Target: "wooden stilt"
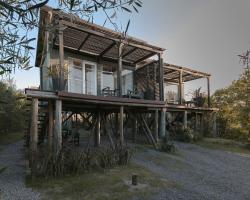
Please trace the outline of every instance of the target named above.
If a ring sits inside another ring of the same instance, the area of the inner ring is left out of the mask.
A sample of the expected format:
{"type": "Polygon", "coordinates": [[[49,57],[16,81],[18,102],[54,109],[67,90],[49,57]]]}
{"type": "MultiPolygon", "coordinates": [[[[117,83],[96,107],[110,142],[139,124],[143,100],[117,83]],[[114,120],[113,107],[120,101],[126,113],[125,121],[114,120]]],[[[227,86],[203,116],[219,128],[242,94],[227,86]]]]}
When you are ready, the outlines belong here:
{"type": "Polygon", "coordinates": [[[198,118],[198,114],[199,113],[195,112],[195,131],[198,131],[198,120],[199,122],[198,118]]]}
{"type": "Polygon", "coordinates": [[[158,120],[159,122],[158,115],[158,110],[155,110],[155,125],[154,130],[155,132],[154,137],[157,144],[158,142],[158,128],[159,130],[158,123],[159,123],[158,120]]]}
{"type": "Polygon", "coordinates": [[[48,105],[49,122],[48,125],[48,147],[50,152],[52,150],[53,132],[53,119],[54,121],[53,116],[53,105],[52,100],[49,100],[48,105]]]}
{"type": "Polygon", "coordinates": [[[106,120],[108,116],[107,114],[104,119],[104,125],[105,131],[109,138],[111,146],[113,147],[111,148],[114,148],[114,144],[111,134],[111,130],[109,130],[108,125],[108,121],[110,120],[106,120]]]}
{"type": "Polygon", "coordinates": [[[33,98],[32,101],[31,122],[30,133],[30,158],[31,170],[32,178],[35,173],[36,171],[36,165],[37,153],[38,133],[38,100],[37,98],[33,98]]]}
{"type": "Polygon", "coordinates": [[[207,89],[208,103],[208,107],[210,108],[211,107],[211,103],[210,90],[210,76],[208,76],[207,79],[207,89]]]}
{"type": "Polygon", "coordinates": [[[159,126],[160,126],[159,134],[160,138],[164,138],[166,133],[166,110],[165,108],[161,110],[160,113],[161,117],[160,118],[160,122],[159,126]]]}
{"type": "Polygon", "coordinates": [[[124,111],[124,107],[122,106],[120,106],[120,110],[119,123],[119,136],[121,145],[123,145],[124,141],[123,128],[123,123],[124,111]]]}
{"type": "Polygon", "coordinates": [[[96,147],[99,147],[100,145],[100,138],[101,124],[101,115],[99,110],[97,113],[97,119],[96,128],[95,135],[95,139],[94,143],[96,147]]]}
{"type": "Polygon", "coordinates": [[[187,111],[184,111],[183,114],[183,128],[186,129],[187,127],[187,111]]]}
{"type": "Polygon", "coordinates": [[[138,123],[137,116],[135,113],[133,121],[133,142],[136,143],[137,135],[138,127],[138,123]]]}
{"type": "Polygon", "coordinates": [[[56,100],[55,103],[55,119],[54,136],[54,153],[56,154],[61,150],[62,144],[62,101],[60,100],[56,100]]]}
{"type": "Polygon", "coordinates": [[[217,135],[217,114],[215,113],[213,113],[213,129],[212,133],[213,131],[213,136],[216,137],[217,135]]]}

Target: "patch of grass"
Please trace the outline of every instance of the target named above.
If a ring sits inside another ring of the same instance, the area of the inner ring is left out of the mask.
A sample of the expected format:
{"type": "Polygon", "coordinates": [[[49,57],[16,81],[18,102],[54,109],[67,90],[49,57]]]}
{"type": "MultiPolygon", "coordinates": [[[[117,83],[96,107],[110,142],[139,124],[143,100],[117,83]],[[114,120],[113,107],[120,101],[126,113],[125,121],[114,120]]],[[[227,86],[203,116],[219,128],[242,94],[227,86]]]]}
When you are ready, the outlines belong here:
{"type": "Polygon", "coordinates": [[[0,174],[8,167],[3,166],[0,165],[0,174]]]}
{"type": "Polygon", "coordinates": [[[228,139],[216,138],[205,138],[202,140],[195,143],[203,147],[213,149],[217,149],[232,152],[237,153],[250,154],[250,149],[247,148],[246,144],[241,143],[233,140],[228,139]]]}
{"type": "Polygon", "coordinates": [[[6,145],[20,141],[23,137],[23,134],[19,132],[14,132],[16,133],[1,133],[0,136],[0,145],[6,145]]]}
{"type": "Polygon", "coordinates": [[[27,177],[26,184],[27,186],[36,189],[44,194],[44,199],[65,199],[72,200],[70,199],[99,200],[122,200],[131,199],[135,196],[141,199],[149,199],[154,193],[159,192],[162,188],[167,187],[174,187],[174,185],[166,180],[162,180],[159,176],[140,166],[134,164],[126,167],[119,167],[103,172],[96,172],[88,173],[76,176],[69,176],[61,178],[55,179],[46,179],[48,180],[40,179],[32,180],[27,177]],[[138,186],[131,186],[131,178],[134,173],[138,174],[138,186]]]}

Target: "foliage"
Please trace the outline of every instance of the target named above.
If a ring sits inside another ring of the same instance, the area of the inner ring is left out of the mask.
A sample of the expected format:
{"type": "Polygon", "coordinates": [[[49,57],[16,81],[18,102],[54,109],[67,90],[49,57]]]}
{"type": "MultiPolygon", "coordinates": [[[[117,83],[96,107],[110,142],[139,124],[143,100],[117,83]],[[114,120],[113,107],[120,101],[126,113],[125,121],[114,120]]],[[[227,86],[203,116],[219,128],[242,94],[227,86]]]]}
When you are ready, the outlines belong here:
{"type": "Polygon", "coordinates": [[[117,145],[113,148],[111,147],[105,147],[94,149],[86,148],[88,149],[80,149],[68,148],[64,147],[56,156],[51,154],[47,152],[42,152],[40,156],[41,157],[38,162],[37,175],[43,177],[60,177],[69,174],[78,174],[90,171],[93,169],[104,169],[111,168],[116,166],[120,166],[127,165],[132,157],[133,151],[129,148],[125,146],[117,145]]]}
{"type": "MultiPolygon", "coordinates": [[[[31,53],[34,48],[31,43],[36,39],[34,38],[30,38],[29,33],[33,30],[37,29],[39,21],[39,8],[49,3],[49,0],[27,0],[23,1],[9,0],[0,0],[0,75],[10,73],[17,67],[19,68],[28,69],[31,67],[30,63],[31,53]]],[[[138,12],[138,8],[142,6],[142,2],[139,0],[85,0],[56,0],[55,9],[59,9],[87,19],[93,22],[94,14],[101,11],[106,15],[105,25],[108,20],[115,28],[118,32],[119,28],[115,21],[117,13],[122,11],[131,12],[132,9],[138,12]]],[[[128,21],[125,33],[126,33],[129,25],[128,21]]]]}
{"type": "Polygon", "coordinates": [[[160,144],[160,151],[171,153],[174,153],[176,151],[176,147],[172,141],[170,141],[166,138],[164,138],[162,142],[160,144]]]}
{"type": "Polygon", "coordinates": [[[183,126],[178,126],[176,127],[175,127],[171,133],[171,136],[175,139],[179,141],[186,142],[193,142],[201,139],[201,135],[199,133],[188,127],[186,128],[181,127],[183,126]]]}
{"type": "Polygon", "coordinates": [[[195,106],[199,107],[203,107],[205,103],[206,99],[205,94],[203,93],[201,93],[201,87],[195,90],[194,91],[192,95],[192,98],[195,103],[195,106]]]}
{"type": "Polygon", "coordinates": [[[6,81],[4,82],[0,82],[0,134],[3,134],[15,132],[19,132],[24,129],[25,123],[25,116],[24,118],[25,113],[26,99],[24,95],[21,91],[17,90],[13,82],[14,81],[6,81]]]}
{"type": "Polygon", "coordinates": [[[222,89],[216,91],[212,97],[213,105],[219,109],[218,116],[218,132],[221,137],[246,140],[250,141],[250,73],[249,69],[246,69],[239,79],[233,82],[229,87],[222,89]]]}

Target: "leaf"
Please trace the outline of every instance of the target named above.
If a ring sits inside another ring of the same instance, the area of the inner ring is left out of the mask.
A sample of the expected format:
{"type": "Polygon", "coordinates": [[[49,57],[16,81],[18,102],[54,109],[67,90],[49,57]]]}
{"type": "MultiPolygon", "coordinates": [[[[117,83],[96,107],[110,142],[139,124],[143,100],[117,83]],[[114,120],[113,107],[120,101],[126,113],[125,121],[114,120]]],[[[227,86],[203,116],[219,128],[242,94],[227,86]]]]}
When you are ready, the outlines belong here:
{"type": "Polygon", "coordinates": [[[34,5],[28,8],[28,10],[33,10],[37,8],[39,8],[45,5],[49,2],[49,0],[45,0],[45,1],[34,5]]]}
{"type": "Polygon", "coordinates": [[[116,15],[116,11],[114,11],[114,12],[111,16],[110,18],[112,19],[115,18],[117,14],[116,15]]]}
{"type": "Polygon", "coordinates": [[[70,10],[72,10],[74,6],[75,2],[75,0],[70,0],[70,10]]]}
{"type": "Polygon", "coordinates": [[[142,7],[142,4],[141,6],[142,2],[141,3],[135,2],[135,3],[138,7],[142,7]]]}
{"type": "Polygon", "coordinates": [[[132,11],[129,9],[123,6],[121,8],[126,11],[131,13],[132,11]]]}
{"type": "Polygon", "coordinates": [[[134,10],[138,13],[138,9],[134,6],[133,5],[134,10]]]}
{"type": "Polygon", "coordinates": [[[126,36],[127,34],[130,23],[130,20],[129,20],[126,27],[125,34],[126,36]]]}

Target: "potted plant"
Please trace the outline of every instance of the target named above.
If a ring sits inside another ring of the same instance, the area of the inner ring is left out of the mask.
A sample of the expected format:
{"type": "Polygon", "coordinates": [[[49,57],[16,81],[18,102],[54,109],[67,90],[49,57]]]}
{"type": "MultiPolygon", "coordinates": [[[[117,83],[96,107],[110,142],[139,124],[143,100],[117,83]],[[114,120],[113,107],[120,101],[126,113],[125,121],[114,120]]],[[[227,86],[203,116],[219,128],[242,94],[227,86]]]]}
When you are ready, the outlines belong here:
{"type": "Polygon", "coordinates": [[[63,84],[60,89],[60,65],[58,64],[51,64],[48,68],[48,77],[49,75],[52,79],[52,83],[53,89],[54,91],[61,90],[65,90],[66,85],[67,81],[68,71],[68,64],[66,63],[64,63],[63,72],[62,71],[64,79],[63,84]]]}
{"type": "Polygon", "coordinates": [[[205,103],[206,98],[204,94],[202,93],[201,92],[201,87],[197,89],[196,89],[193,94],[193,100],[196,107],[203,107],[205,103]]]}

